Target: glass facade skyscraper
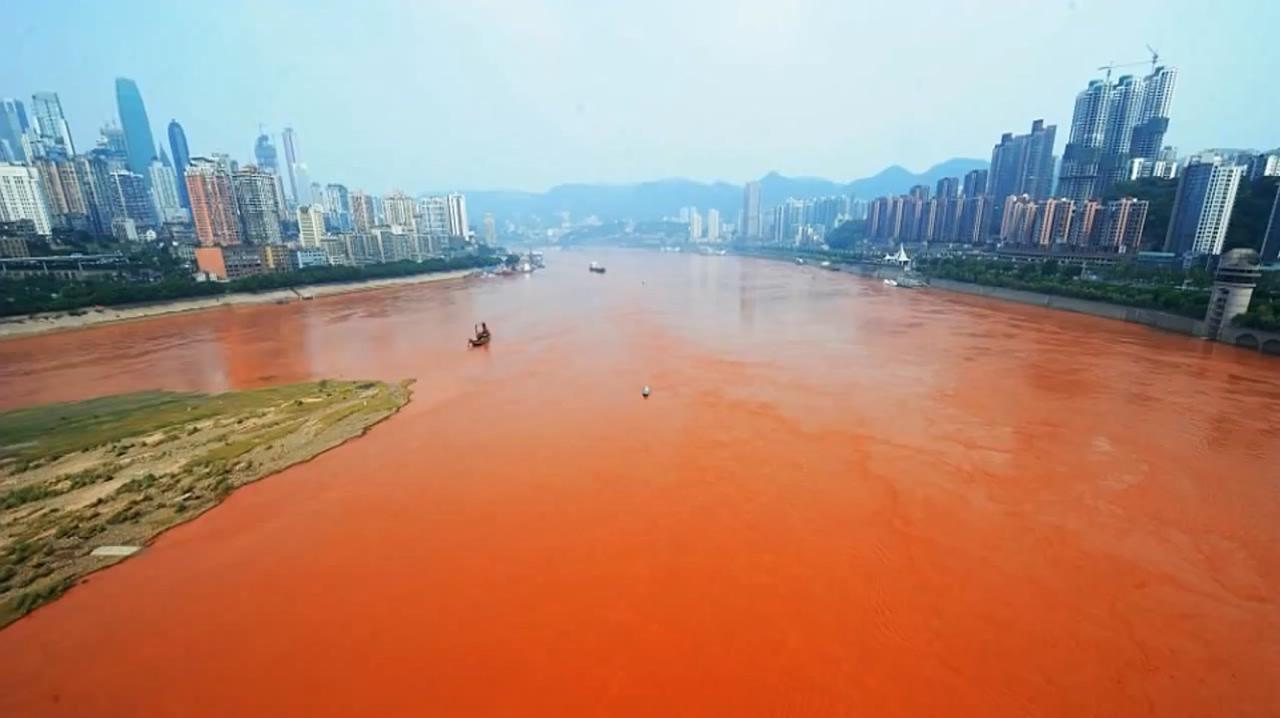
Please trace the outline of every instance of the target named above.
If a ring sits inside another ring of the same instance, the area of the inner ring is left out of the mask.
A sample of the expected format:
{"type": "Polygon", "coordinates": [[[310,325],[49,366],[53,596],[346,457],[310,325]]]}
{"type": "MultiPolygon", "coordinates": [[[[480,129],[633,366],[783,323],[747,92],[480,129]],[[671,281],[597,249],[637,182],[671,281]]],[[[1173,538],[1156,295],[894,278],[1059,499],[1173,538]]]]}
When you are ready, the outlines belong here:
{"type": "Polygon", "coordinates": [[[19,100],[11,98],[0,99],[0,161],[26,162],[27,158],[22,138],[29,128],[27,117],[23,103],[19,100]]]}
{"type": "Polygon", "coordinates": [[[183,127],[174,119],[168,124],[168,137],[176,175],[178,179],[178,192],[181,205],[188,210],[192,209],[185,179],[185,171],[190,162],[190,154],[186,136],[183,127]]]}
{"type": "Polygon", "coordinates": [[[35,122],[35,129],[46,153],[58,159],[67,159],[75,154],[74,146],[58,95],[54,92],[37,92],[32,95],[32,116],[35,122]]]}
{"type": "Polygon", "coordinates": [[[133,80],[126,78],[116,78],[116,91],[119,115],[125,136],[129,168],[131,172],[146,177],[150,163],[155,157],[155,145],[144,104],[137,85],[133,80]]]}

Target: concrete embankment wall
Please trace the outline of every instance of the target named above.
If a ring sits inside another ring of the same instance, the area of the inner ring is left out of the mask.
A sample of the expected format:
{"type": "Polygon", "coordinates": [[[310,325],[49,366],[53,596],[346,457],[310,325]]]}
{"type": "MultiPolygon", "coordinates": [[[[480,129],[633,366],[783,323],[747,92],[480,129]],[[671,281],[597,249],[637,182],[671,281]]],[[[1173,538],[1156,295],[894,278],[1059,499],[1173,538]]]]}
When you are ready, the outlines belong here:
{"type": "Polygon", "coordinates": [[[1220,338],[1224,343],[1228,343],[1242,348],[1253,349],[1269,355],[1280,356],[1280,333],[1266,331],[1244,327],[1229,327],[1224,329],[1220,338]]]}
{"type": "Polygon", "coordinates": [[[1164,330],[1193,335],[1200,335],[1203,321],[1159,311],[1013,289],[980,285],[943,279],[934,278],[929,281],[929,287],[1069,311],[1142,324],[1164,330]]]}

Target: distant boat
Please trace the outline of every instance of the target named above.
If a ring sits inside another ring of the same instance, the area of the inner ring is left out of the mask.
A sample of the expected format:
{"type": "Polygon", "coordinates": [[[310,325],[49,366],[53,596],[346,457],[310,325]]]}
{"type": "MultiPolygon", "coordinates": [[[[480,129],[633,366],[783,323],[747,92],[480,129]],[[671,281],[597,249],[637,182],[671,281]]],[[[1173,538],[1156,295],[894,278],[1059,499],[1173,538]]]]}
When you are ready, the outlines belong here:
{"type": "Polygon", "coordinates": [[[887,278],[883,280],[884,285],[888,286],[895,287],[899,286],[898,280],[887,278]]]}
{"type": "Polygon", "coordinates": [[[594,273],[598,273],[602,274],[606,272],[605,267],[598,262],[592,261],[589,265],[589,271],[594,273]]]}
{"type": "Polygon", "coordinates": [[[806,262],[803,258],[797,257],[794,260],[794,261],[796,265],[802,265],[806,264],[806,262]]]}

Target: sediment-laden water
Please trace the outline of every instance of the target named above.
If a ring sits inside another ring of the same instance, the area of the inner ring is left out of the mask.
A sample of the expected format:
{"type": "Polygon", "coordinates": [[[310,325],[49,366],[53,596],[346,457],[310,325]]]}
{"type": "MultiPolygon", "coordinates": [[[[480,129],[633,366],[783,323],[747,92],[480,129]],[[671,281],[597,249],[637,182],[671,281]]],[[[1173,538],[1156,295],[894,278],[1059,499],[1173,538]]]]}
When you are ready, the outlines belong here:
{"type": "Polygon", "coordinates": [[[239,491],[221,506],[0,633],[0,716],[567,716],[1196,716],[1280,714],[1280,363],[1250,352],[1106,320],[937,292],[900,289],[820,269],[724,256],[550,253],[551,268],[534,276],[425,285],[276,306],[240,307],[0,342],[0,407],[150,388],[213,391],[324,377],[417,378],[414,401],[363,438],[239,491]],[[495,333],[488,349],[467,351],[464,338],[483,319],[495,333]],[[586,272],[591,258],[608,265],[606,276],[586,272]]]}

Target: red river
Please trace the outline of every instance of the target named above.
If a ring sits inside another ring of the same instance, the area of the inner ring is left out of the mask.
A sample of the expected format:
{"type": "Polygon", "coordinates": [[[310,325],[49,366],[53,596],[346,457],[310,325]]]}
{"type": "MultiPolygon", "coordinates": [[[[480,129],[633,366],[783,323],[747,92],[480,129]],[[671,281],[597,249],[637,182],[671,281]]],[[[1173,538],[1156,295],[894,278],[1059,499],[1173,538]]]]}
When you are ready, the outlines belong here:
{"type": "Polygon", "coordinates": [[[0,632],[0,716],[870,716],[1278,716],[1280,705],[1280,362],[1243,350],[1102,319],[927,290],[896,289],[853,276],[762,260],[619,252],[549,254],[550,268],[532,276],[416,285],[284,305],[241,306],[0,342],[0,407],[152,388],[217,391],[324,377],[418,379],[412,403],[364,437],[237,492],[222,505],[0,632]],[[488,349],[464,348],[473,323],[485,320],[495,333],[488,349]],[[602,259],[609,274],[588,274],[587,260],[602,259]]]}

